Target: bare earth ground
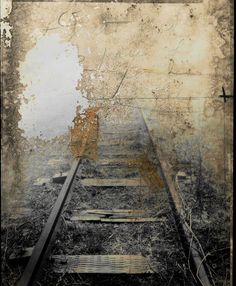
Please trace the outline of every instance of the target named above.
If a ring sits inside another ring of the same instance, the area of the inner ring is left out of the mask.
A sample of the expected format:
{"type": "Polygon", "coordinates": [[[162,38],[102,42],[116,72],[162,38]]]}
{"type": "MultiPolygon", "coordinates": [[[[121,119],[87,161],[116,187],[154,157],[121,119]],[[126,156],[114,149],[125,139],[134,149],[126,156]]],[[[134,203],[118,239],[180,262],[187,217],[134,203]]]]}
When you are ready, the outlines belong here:
{"type": "MultiPolygon", "coordinates": [[[[124,169],[120,166],[102,167],[92,160],[84,159],[82,164],[78,171],[73,190],[73,197],[63,215],[62,228],[56,239],[53,249],[53,254],[142,254],[150,259],[154,274],[136,275],[66,274],[56,274],[51,271],[53,265],[49,261],[37,285],[138,285],[189,286],[193,285],[193,280],[188,270],[188,261],[184,255],[177,233],[174,219],[170,209],[167,193],[165,187],[154,191],[147,187],[114,187],[106,188],[81,186],[79,179],[87,177],[125,177],[129,178],[140,176],[139,169],[124,169]],[[82,210],[90,208],[110,209],[115,207],[122,209],[146,209],[152,217],[161,212],[157,217],[161,220],[154,223],[133,223],[115,224],[70,222],[71,211],[75,209],[82,210]]],[[[27,189],[17,202],[10,215],[2,214],[1,237],[2,273],[2,285],[14,285],[21,275],[26,264],[22,261],[12,263],[8,258],[13,252],[19,255],[24,247],[34,246],[37,241],[62,186],[49,181],[41,186],[33,186],[34,180],[39,177],[50,177],[57,172],[67,170],[71,159],[66,145],[62,142],[56,149],[54,143],[39,144],[36,152],[33,148],[29,148],[31,163],[28,170],[34,170],[30,175],[27,189]],[[49,160],[56,160],[53,165],[49,160]],[[27,209],[19,211],[20,207],[27,209]]],[[[200,246],[204,252],[209,272],[213,279],[215,286],[229,286],[229,280],[229,208],[224,194],[214,188],[202,178],[200,188],[198,173],[191,170],[185,170],[188,176],[183,180],[179,182],[179,191],[185,204],[186,220],[191,224],[193,233],[197,238],[200,246]]]]}
{"type": "MultiPolygon", "coordinates": [[[[169,206],[167,192],[163,189],[154,192],[147,187],[82,187],[78,179],[74,187],[74,192],[71,200],[67,208],[64,213],[63,227],[58,235],[52,253],[55,254],[88,254],[93,255],[98,254],[131,254],[141,254],[150,259],[151,268],[155,271],[155,274],[137,275],[72,275],[66,274],[61,281],[59,276],[57,285],[70,285],[74,279],[76,285],[174,285],[192,285],[192,279],[189,274],[187,262],[180,244],[173,217],[169,206]],[[79,222],[70,222],[71,210],[98,209],[111,209],[115,207],[118,209],[146,209],[152,218],[156,216],[161,220],[154,223],[125,223],[119,224],[79,222]]],[[[104,167],[95,167],[93,162],[86,161],[86,166],[83,162],[77,176],[84,177],[95,169],[97,177],[99,171],[104,171],[104,167]]],[[[49,262],[47,269],[39,282],[43,285],[55,285],[55,275],[51,274],[49,262]]],[[[123,167],[117,166],[117,171],[123,167]]]]}

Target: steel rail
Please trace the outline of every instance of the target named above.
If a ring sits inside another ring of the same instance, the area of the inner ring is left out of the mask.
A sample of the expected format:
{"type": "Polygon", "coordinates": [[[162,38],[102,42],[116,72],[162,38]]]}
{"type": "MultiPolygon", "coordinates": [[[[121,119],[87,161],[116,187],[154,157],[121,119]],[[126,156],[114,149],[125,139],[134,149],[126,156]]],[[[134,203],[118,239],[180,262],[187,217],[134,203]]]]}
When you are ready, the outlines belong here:
{"type": "Polygon", "coordinates": [[[161,170],[162,176],[165,182],[167,189],[169,195],[170,203],[180,237],[185,254],[187,258],[189,257],[190,266],[192,273],[199,286],[210,286],[214,285],[209,280],[205,266],[205,262],[199,253],[197,245],[194,240],[191,236],[190,229],[186,221],[183,221],[183,207],[181,199],[176,189],[170,174],[169,173],[169,169],[166,161],[162,157],[155,147],[152,137],[150,133],[142,110],[141,109],[140,113],[146,129],[149,135],[152,147],[161,170]]]}
{"type": "Polygon", "coordinates": [[[58,197],[49,217],[41,234],[38,241],[35,246],[33,252],[19,281],[16,286],[30,286],[35,285],[36,281],[41,269],[43,264],[45,261],[51,245],[59,226],[60,216],[67,200],[77,171],[80,163],[80,159],[74,161],[63,186],[58,197]]]}
{"type": "MultiPolygon", "coordinates": [[[[54,238],[58,228],[61,214],[67,200],[77,171],[81,160],[75,160],[54,206],[41,235],[37,243],[34,248],[33,252],[20,280],[16,286],[34,286],[49,252],[54,238]]],[[[182,203],[170,175],[168,173],[168,166],[156,149],[145,120],[142,109],[140,113],[141,114],[144,125],[149,135],[153,150],[156,154],[156,158],[160,166],[162,175],[169,194],[171,206],[173,211],[177,226],[186,256],[190,255],[190,264],[192,273],[200,286],[212,286],[204,266],[204,261],[197,250],[197,245],[191,238],[189,234],[189,229],[187,223],[182,221],[182,203]]]]}

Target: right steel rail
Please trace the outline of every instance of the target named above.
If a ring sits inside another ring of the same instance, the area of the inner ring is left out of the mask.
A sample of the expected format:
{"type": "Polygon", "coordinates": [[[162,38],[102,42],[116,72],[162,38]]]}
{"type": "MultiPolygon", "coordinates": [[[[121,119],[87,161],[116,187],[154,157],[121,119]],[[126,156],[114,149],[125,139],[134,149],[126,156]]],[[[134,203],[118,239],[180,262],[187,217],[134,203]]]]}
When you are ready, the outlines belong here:
{"type": "Polygon", "coordinates": [[[163,178],[165,181],[169,194],[172,210],[174,214],[177,226],[185,253],[186,256],[189,257],[190,265],[192,273],[198,284],[202,286],[213,286],[209,279],[204,264],[204,258],[201,257],[197,249],[198,249],[197,245],[192,236],[190,227],[185,220],[184,222],[182,214],[183,212],[183,207],[182,202],[177,190],[176,191],[175,185],[172,179],[170,174],[170,170],[166,161],[161,156],[156,150],[155,145],[151,136],[143,113],[141,109],[140,112],[146,129],[150,137],[151,143],[156,154],[156,157],[160,166],[163,178]]]}

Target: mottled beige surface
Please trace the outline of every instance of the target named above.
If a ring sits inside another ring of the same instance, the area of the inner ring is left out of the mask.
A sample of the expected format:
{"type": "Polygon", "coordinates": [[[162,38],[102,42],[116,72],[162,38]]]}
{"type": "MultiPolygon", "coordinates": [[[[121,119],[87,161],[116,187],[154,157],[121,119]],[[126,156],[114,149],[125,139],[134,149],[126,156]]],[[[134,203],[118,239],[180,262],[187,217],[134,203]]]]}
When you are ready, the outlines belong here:
{"type": "Polygon", "coordinates": [[[4,145],[3,154],[5,160],[4,179],[7,188],[11,189],[16,183],[12,178],[23,170],[20,164],[23,155],[21,135],[16,132],[19,119],[19,97],[25,93],[19,79],[21,70],[16,68],[24,61],[29,50],[33,49],[39,39],[56,33],[65,41],[78,48],[79,55],[78,60],[83,66],[82,78],[78,83],[78,90],[85,93],[90,103],[102,107],[109,119],[110,112],[120,112],[121,118],[129,111],[128,107],[142,110],[153,139],[162,155],[174,166],[186,159],[186,154],[190,161],[197,163],[200,153],[203,164],[216,184],[223,183],[226,177],[229,188],[231,188],[232,170],[232,99],[228,99],[225,105],[225,133],[224,129],[224,106],[223,99],[218,97],[222,92],[220,87],[224,86],[227,94],[232,94],[231,40],[230,5],[228,0],[206,1],[202,3],[188,4],[148,4],[112,3],[28,2],[14,2],[9,18],[12,29],[11,48],[6,48],[3,54],[5,61],[6,79],[4,87],[3,116],[4,145]],[[9,155],[15,149],[16,156],[9,155]],[[12,175],[9,181],[9,171],[12,175]]]}

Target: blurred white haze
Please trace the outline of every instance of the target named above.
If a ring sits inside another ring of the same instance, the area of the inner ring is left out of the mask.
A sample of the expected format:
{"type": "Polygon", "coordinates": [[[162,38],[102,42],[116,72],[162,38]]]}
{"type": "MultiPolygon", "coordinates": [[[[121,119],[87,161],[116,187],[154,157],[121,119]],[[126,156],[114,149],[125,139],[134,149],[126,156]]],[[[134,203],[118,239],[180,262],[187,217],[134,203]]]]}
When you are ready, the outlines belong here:
{"type": "Polygon", "coordinates": [[[83,66],[79,63],[78,56],[78,49],[70,43],[63,42],[58,34],[54,34],[41,37],[33,48],[27,54],[24,62],[21,62],[19,68],[21,81],[26,87],[23,96],[28,102],[22,101],[20,111],[22,118],[18,126],[25,131],[25,137],[32,137],[41,136],[41,138],[51,139],[56,136],[64,134],[68,131],[68,126],[72,126],[72,121],[76,113],[76,106],[82,105],[82,110],[88,107],[88,102],[81,92],[76,90],[77,83],[81,79],[83,71],[83,66]]]}

